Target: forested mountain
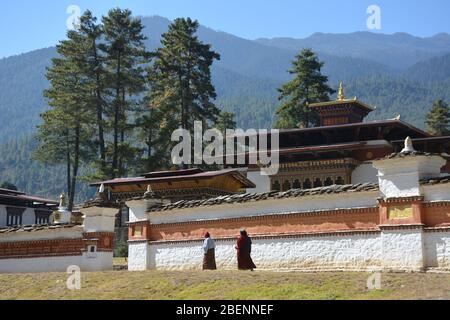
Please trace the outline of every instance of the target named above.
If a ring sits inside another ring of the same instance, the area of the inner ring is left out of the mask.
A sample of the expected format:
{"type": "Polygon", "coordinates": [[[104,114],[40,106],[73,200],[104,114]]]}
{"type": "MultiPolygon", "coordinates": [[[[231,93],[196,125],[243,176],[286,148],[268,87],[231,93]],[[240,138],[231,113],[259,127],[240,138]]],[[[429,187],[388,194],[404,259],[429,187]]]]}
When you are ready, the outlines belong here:
{"type": "Polygon", "coordinates": [[[404,72],[404,76],[412,80],[417,81],[423,83],[435,82],[439,82],[444,81],[450,79],[450,54],[446,55],[432,58],[428,60],[422,61],[409,68],[404,72]]]}
{"type": "MultiPolygon", "coordinates": [[[[31,160],[32,152],[37,146],[37,143],[31,134],[22,137],[0,145],[0,179],[0,183],[5,182],[10,182],[17,186],[20,190],[31,194],[58,199],[59,195],[65,190],[66,175],[64,166],[49,166],[43,165],[36,161],[31,160]]],[[[78,192],[76,201],[82,201],[93,196],[95,192],[87,183],[79,183],[77,187],[78,192]]]]}
{"type": "MultiPolygon", "coordinates": [[[[212,45],[213,50],[221,54],[221,60],[213,65],[213,80],[218,94],[217,105],[224,109],[235,113],[238,127],[247,128],[268,128],[273,124],[275,110],[278,104],[278,88],[289,79],[288,69],[295,55],[304,47],[311,47],[325,63],[323,73],[329,76],[331,86],[337,88],[339,82],[343,80],[348,96],[354,96],[378,108],[368,119],[383,119],[395,117],[398,112],[402,119],[423,128],[425,115],[435,99],[441,98],[450,102],[450,34],[441,34],[428,38],[419,38],[404,34],[387,35],[362,32],[347,34],[315,34],[305,39],[289,39],[285,38],[249,40],[201,26],[198,33],[200,39],[212,45]]],[[[48,106],[42,96],[42,92],[48,85],[45,79],[46,68],[55,53],[55,48],[48,48],[0,60],[0,155],[0,182],[7,181],[14,183],[21,189],[31,193],[55,197],[61,192],[64,176],[62,169],[46,167],[30,160],[31,151],[35,146],[32,136],[40,120],[39,115],[48,106]]],[[[149,50],[156,48],[159,44],[161,34],[166,32],[170,21],[161,17],[144,17],[145,32],[148,37],[146,44],[149,50]]],[[[82,198],[87,196],[89,188],[83,185],[80,194],[82,198]]]]}
{"type": "Polygon", "coordinates": [[[330,54],[343,57],[351,57],[360,58],[384,64],[397,69],[401,69],[409,67],[421,61],[450,52],[450,35],[443,33],[427,38],[420,38],[404,33],[396,33],[392,35],[388,35],[368,32],[354,32],[356,33],[343,34],[316,33],[305,39],[280,38],[268,39],[258,39],[257,42],[263,44],[273,47],[296,51],[306,47],[310,47],[319,52],[330,54]]]}

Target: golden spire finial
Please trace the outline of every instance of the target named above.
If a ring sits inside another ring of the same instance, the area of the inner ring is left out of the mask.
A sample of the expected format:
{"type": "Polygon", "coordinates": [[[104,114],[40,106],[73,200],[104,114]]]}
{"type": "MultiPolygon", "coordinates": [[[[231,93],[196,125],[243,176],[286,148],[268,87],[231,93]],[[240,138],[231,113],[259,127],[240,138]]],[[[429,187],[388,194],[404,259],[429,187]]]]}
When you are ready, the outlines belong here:
{"type": "Polygon", "coordinates": [[[345,96],[343,84],[341,81],[340,83],[338,95],[338,100],[342,101],[345,100],[345,96]]]}
{"type": "Polygon", "coordinates": [[[62,194],[61,192],[60,199],[60,207],[62,208],[66,206],[66,196],[64,192],[62,194]]]}

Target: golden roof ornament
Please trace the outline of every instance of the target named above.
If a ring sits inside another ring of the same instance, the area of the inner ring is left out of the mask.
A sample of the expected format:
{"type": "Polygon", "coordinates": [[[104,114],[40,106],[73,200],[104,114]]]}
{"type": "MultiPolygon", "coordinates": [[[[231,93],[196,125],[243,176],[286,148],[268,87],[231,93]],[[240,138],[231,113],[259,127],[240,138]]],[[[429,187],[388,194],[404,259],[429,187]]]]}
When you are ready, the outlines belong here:
{"type": "Polygon", "coordinates": [[[64,192],[62,194],[61,192],[60,198],[60,202],[59,207],[61,208],[65,208],[66,206],[66,196],[64,192]]]}
{"type": "Polygon", "coordinates": [[[341,81],[340,83],[338,95],[338,100],[342,101],[345,100],[345,94],[343,84],[341,81]]]}
{"type": "Polygon", "coordinates": [[[145,193],[144,194],[144,198],[148,199],[152,198],[156,198],[156,195],[152,188],[150,184],[147,187],[147,189],[145,193]]]}

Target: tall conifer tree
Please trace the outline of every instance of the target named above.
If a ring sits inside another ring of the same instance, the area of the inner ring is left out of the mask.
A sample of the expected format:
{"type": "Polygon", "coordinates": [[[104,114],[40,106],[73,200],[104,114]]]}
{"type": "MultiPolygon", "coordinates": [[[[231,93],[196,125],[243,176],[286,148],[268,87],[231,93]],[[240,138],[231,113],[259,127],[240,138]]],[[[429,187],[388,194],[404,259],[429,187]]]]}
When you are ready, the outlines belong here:
{"type": "Polygon", "coordinates": [[[170,25],[168,32],[162,35],[162,47],[155,52],[155,60],[151,72],[150,81],[152,90],[149,97],[152,105],[160,109],[164,113],[163,126],[169,139],[171,131],[177,128],[192,130],[195,121],[202,121],[204,126],[217,121],[220,111],[215,105],[213,101],[216,97],[216,92],[211,80],[211,67],[214,61],[220,59],[220,55],[211,50],[211,46],[200,41],[196,35],[199,26],[198,22],[190,19],[178,18],[170,25]]]}
{"type": "Polygon", "coordinates": [[[100,176],[104,176],[106,173],[107,158],[106,157],[106,131],[104,118],[107,101],[105,60],[106,58],[102,53],[99,47],[104,34],[102,25],[98,24],[96,19],[88,9],[81,17],[78,32],[80,39],[85,42],[85,53],[81,72],[87,77],[87,85],[89,85],[92,95],[90,103],[89,103],[93,118],[96,118],[97,134],[97,141],[99,158],[100,176]]]}
{"type": "Polygon", "coordinates": [[[308,127],[318,125],[318,116],[307,106],[311,103],[329,101],[329,95],[336,92],[327,85],[328,77],[321,74],[321,69],[324,64],[318,60],[317,56],[311,49],[304,49],[300,54],[296,56],[293,66],[288,72],[295,76],[291,81],[283,85],[279,90],[280,94],[279,98],[282,102],[277,111],[277,120],[274,127],[281,129],[287,129],[296,128],[300,125],[302,127],[308,127]]]}
{"type": "Polygon", "coordinates": [[[112,160],[110,177],[125,176],[126,162],[134,157],[135,150],[127,139],[127,135],[133,127],[128,121],[129,114],[139,103],[136,97],[144,91],[145,87],[145,83],[144,64],[148,62],[149,55],[145,49],[144,41],[146,38],[143,34],[144,26],[139,18],[133,18],[130,10],[123,10],[118,8],[109,11],[108,15],[102,18],[104,30],[105,42],[101,47],[106,54],[106,64],[109,80],[108,87],[111,91],[112,95],[112,102],[109,111],[109,125],[112,130],[112,137],[113,141],[110,147],[110,152],[112,160]]]}
{"type": "Polygon", "coordinates": [[[83,72],[86,49],[86,43],[77,31],[69,31],[67,40],[61,41],[57,48],[59,57],[52,59],[52,65],[47,71],[47,78],[50,83],[50,88],[45,91],[44,95],[48,100],[51,109],[42,115],[44,122],[38,129],[38,138],[41,144],[35,156],[43,162],[57,163],[66,162],[67,170],[67,188],[69,195],[69,210],[73,208],[80,166],[82,162],[91,159],[93,146],[91,139],[92,135],[92,119],[89,107],[92,95],[89,80],[83,72]],[[51,154],[45,153],[54,152],[51,154]]]}
{"type": "Polygon", "coordinates": [[[426,122],[428,129],[428,131],[434,135],[450,135],[450,109],[447,103],[442,100],[436,100],[433,104],[433,106],[427,115],[426,122]]]}

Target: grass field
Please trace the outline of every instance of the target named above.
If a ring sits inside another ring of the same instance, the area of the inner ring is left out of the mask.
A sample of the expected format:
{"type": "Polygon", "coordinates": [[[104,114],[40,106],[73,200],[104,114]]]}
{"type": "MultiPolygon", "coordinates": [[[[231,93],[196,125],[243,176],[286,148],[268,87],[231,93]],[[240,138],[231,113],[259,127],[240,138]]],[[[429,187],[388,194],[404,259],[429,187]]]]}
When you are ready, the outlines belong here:
{"type": "Polygon", "coordinates": [[[114,271],[97,273],[82,273],[81,290],[72,292],[66,288],[67,273],[56,273],[13,275],[0,275],[0,299],[35,299],[39,300],[50,299],[56,300],[65,299],[106,299],[110,300],[137,299],[157,300],[172,299],[230,299],[234,300],[299,299],[450,299],[450,274],[382,274],[381,290],[370,290],[366,289],[369,273],[293,273],[226,271],[208,272],[172,272],[154,271],[140,272],[114,271]]]}

